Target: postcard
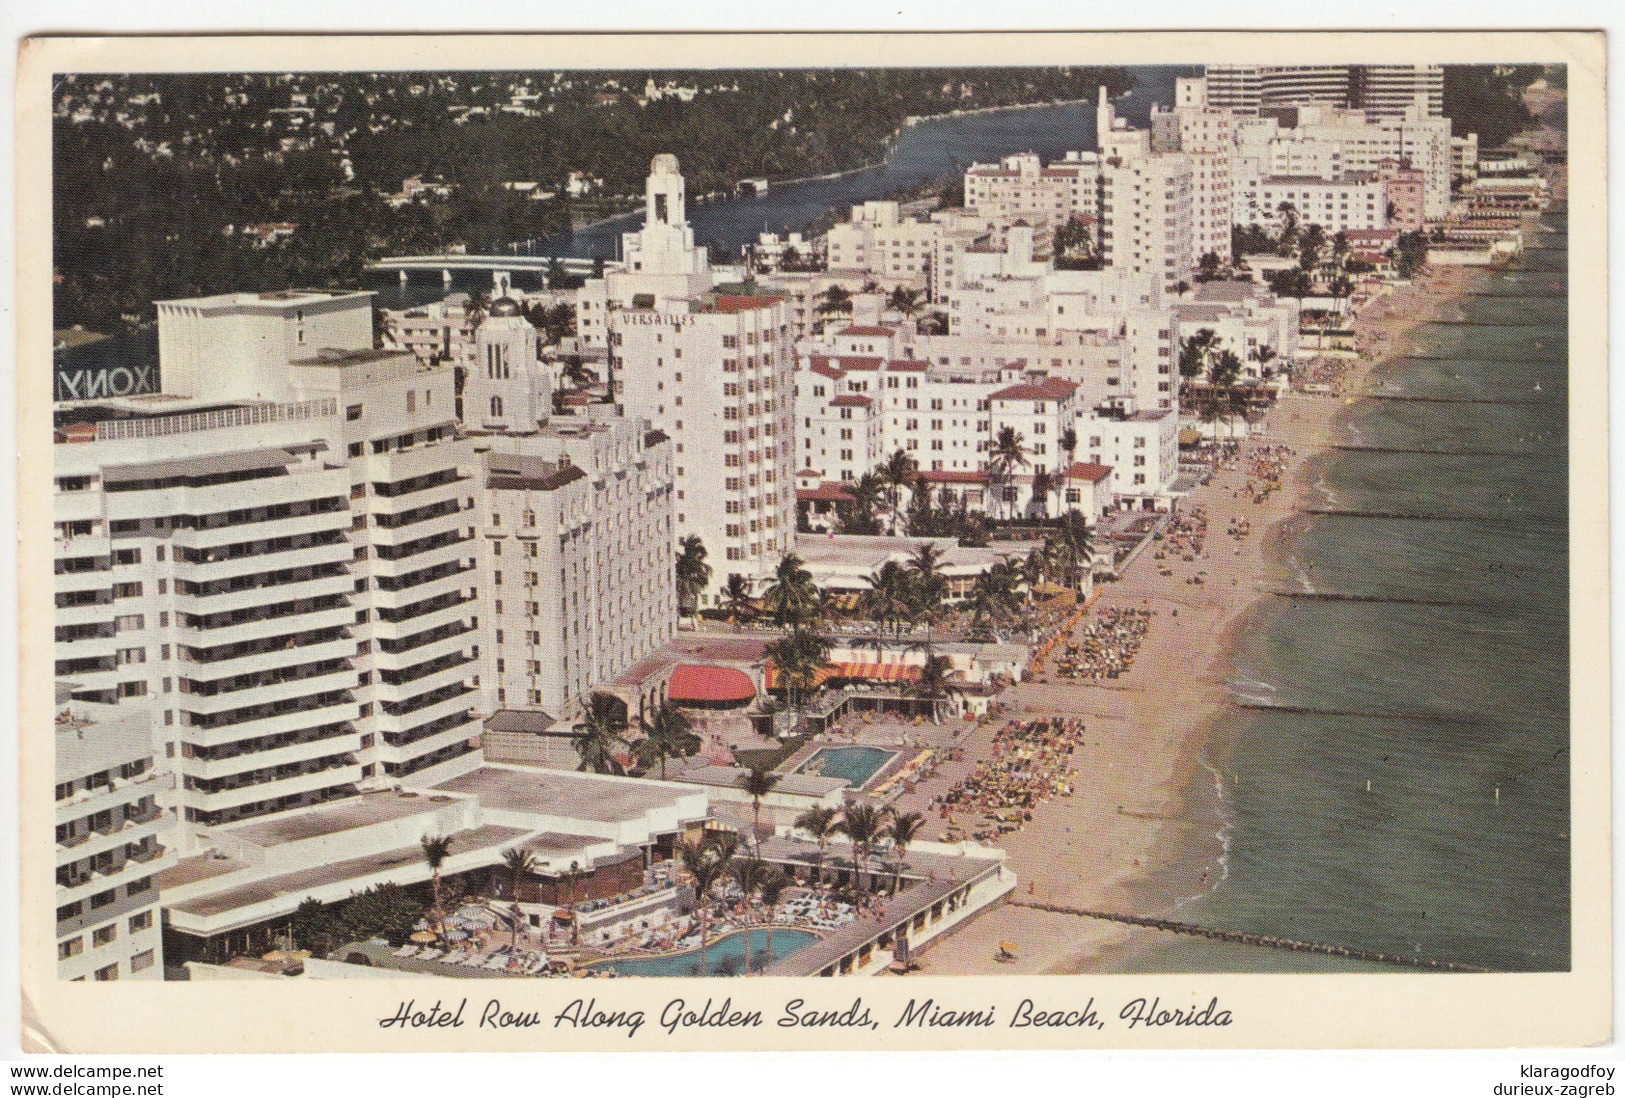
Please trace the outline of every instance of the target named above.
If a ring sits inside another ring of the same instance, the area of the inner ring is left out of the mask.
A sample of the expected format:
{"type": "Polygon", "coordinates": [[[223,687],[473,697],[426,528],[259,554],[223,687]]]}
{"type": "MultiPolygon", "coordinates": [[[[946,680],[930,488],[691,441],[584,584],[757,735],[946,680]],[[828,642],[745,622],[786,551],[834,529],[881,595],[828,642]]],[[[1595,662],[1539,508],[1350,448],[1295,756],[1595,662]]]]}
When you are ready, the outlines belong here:
{"type": "Polygon", "coordinates": [[[30,38],[19,56],[22,875],[25,1048],[40,1052],[1578,1047],[1609,1039],[1611,999],[1603,42],[1600,33],[809,34],[30,38]]]}

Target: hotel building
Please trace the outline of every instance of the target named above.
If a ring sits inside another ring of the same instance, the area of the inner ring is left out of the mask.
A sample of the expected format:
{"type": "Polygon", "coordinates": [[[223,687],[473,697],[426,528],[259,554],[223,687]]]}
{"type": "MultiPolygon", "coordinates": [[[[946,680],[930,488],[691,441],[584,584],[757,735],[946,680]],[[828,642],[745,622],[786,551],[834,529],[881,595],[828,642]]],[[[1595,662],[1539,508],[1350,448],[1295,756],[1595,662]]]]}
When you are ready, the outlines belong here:
{"type": "Polygon", "coordinates": [[[1272,108],[1317,104],[1362,110],[1374,118],[1400,118],[1419,95],[1423,97],[1427,116],[1440,117],[1443,107],[1443,67],[1439,65],[1283,65],[1223,64],[1205,66],[1205,101],[1214,108],[1230,110],[1239,115],[1255,115],[1272,108]]]}
{"type": "Polygon", "coordinates": [[[463,449],[456,439],[451,371],[422,368],[409,352],[372,352],[368,297],[302,292],[234,295],[160,304],[165,395],[96,405],[59,406],[56,463],[57,571],[74,588],[57,593],[57,675],[97,700],[153,699],[159,765],[178,776],[169,798],[187,833],[351,795],[365,779],[454,773],[473,764],[473,556],[463,449]],[[210,358],[231,368],[201,369],[210,358]]]}
{"type": "Polygon", "coordinates": [[[169,781],[154,766],[150,707],[137,701],[118,706],[73,697],[71,683],[59,683],[55,721],[55,834],[57,975],[64,980],[162,979],[163,965],[156,876],[177,860],[168,834],[169,822],[156,800],[169,781]]]}
{"type": "Polygon", "coordinates": [[[673,448],[667,437],[623,417],[560,418],[531,433],[474,437],[480,621],[479,708],[487,714],[507,709],[539,709],[564,715],[596,686],[610,680],[672,638],[677,618],[674,584],[673,448]]]}
{"type": "Polygon", "coordinates": [[[627,415],[644,420],[673,440],[675,541],[697,534],[708,551],[713,573],[708,599],[734,574],[762,583],[791,546],[795,516],[792,413],[794,359],[789,307],[779,296],[714,291],[706,250],[695,246],[685,213],[683,182],[675,157],[664,154],[654,159],[647,186],[645,228],[623,237],[624,260],[582,289],[581,321],[604,317],[610,367],[615,373],[617,398],[627,415]]]}

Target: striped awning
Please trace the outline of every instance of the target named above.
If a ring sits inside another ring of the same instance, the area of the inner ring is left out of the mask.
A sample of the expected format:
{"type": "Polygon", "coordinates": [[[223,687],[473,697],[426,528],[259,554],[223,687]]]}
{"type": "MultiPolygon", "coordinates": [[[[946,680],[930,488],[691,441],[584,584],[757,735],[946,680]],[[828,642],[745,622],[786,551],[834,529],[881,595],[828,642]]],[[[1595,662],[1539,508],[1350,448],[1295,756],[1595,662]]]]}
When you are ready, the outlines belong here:
{"type": "MultiPolygon", "coordinates": [[[[917,680],[921,670],[919,666],[892,661],[876,662],[837,662],[821,668],[814,680],[815,686],[836,678],[877,682],[905,682],[917,680]]],[[[779,686],[778,669],[769,663],[765,672],[765,682],[768,689],[775,689],[779,686]]]]}

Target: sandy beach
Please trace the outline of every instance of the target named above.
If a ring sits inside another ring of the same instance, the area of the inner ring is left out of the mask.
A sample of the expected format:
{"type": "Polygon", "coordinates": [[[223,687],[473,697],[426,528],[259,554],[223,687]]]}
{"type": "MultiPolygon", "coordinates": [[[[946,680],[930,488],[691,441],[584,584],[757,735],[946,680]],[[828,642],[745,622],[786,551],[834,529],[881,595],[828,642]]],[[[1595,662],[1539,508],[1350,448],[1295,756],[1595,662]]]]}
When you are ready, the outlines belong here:
{"type": "MultiPolygon", "coordinates": [[[[1000,840],[1021,883],[1012,902],[990,911],[922,955],[923,971],[934,974],[1067,973],[1093,970],[1103,958],[1162,933],[1021,907],[1026,900],[1139,915],[1169,917],[1178,900],[1215,886],[1222,851],[1215,797],[1193,797],[1209,783],[1194,781],[1231,698],[1226,687],[1233,638],[1270,590],[1294,582],[1281,546],[1308,516],[1318,461],[1335,440],[1339,418],[1384,362],[1407,351],[1409,332],[1438,315],[1447,315],[1474,275],[1451,267],[1367,303],[1356,326],[1365,354],[1352,360],[1333,394],[1289,393],[1280,400],[1233,460],[1182,502],[1182,514],[1206,513],[1207,531],[1202,553],[1190,562],[1172,551],[1159,561],[1149,546],[1116,582],[1105,584],[1093,606],[1150,609],[1153,624],[1130,671],[1098,684],[1060,678],[1050,663],[1005,695],[1009,717],[1080,716],[1088,725],[1084,745],[1072,758],[1080,779],[1074,793],[1035,808],[1031,823],[1000,840]],[[1251,461],[1268,448],[1286,447],[1279,488],[1257,501],[1246,485],[1260,486],[1251,461]],[[997,964],[993,957],[1002,941],[1018,943],[1017,960],[997,964]],[[1226,534],[1233,522],[1250,529],[1244,537],[1226,534]]],[[[923,810],[959,773],[946,769],[901,806],[923,810]]],[[[971,759],[987,751],[995,726],[983,726],[964,744],[971,759]]],[[[929,831],[940,834],[942,819],[933,812],[929,831]]]]}

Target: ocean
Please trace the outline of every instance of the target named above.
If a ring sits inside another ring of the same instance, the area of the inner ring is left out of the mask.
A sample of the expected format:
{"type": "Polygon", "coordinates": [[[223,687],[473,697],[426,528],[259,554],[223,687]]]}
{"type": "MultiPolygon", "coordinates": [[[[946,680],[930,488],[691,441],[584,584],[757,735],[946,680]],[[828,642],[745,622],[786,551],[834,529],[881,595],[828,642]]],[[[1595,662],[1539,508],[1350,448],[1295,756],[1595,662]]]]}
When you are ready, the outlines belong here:
{"type": "MultiPolygon", "coordinates": [[[[1266,600],[1238,639],[1230,687],[1234,699],[1290,708],[1293,712],[1237,709],[1220,730],[1189,803],[1214,805],[1213,832],[1224,849],[1216,888],[1181,903],[1175,918],[1207,926],[1281,936],[1507,971],[1563,971],[1570,965],[1567,269],[1566,210],[1555,205],[1545,213],[1524,257],[1476,284],[1457,310],[1399,343],[1404,356],[1377,373],[1369,390],[1379,398],[1357,401],[1339,418],[1336,448],[1316,463],[1314,507],[1345,513],[1317,515],[1288,542],[1267,583],[1323,597],[1266,600]]],[[[1125,972],[1376,971],[1383,966],[1159,934],[1112,964],[1125,972]]]]}

